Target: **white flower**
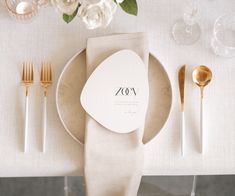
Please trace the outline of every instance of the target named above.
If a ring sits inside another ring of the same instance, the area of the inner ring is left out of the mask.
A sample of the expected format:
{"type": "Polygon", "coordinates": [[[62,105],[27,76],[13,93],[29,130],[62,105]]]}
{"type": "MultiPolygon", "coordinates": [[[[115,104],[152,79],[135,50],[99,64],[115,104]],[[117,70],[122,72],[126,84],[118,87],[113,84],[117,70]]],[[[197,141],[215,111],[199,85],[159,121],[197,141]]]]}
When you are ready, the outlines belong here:
{"type": "Polygon", "coordinates": [[[117,7],[116,3],[112,0],[83,0],[83,1],[80,8],[79,9],[79,15],[83,21],[86,25],[88,29],[94,29],[100,27],[106,27],[111,21],[115,12],[117,7]]]}
{"type": "Polygon", "coordinates": [[[115,1],[119,4],[123,2],[125,0],[117,0],[115,1]]]}
{"type": "Polygon", "coordinates": [[[94,4],[103,2],[105,0],[82,0],[81,3],[82,5],[83,3],[90,4],[94,4]]]}
{"type": "Polygon", "coordinates": [[[75,11],[77,7],[80,2],[79,0],[51,0],[52,4],[52,5],[56,6],[58,10],[62,13],[64,13],[70,15],[75,11]]]}

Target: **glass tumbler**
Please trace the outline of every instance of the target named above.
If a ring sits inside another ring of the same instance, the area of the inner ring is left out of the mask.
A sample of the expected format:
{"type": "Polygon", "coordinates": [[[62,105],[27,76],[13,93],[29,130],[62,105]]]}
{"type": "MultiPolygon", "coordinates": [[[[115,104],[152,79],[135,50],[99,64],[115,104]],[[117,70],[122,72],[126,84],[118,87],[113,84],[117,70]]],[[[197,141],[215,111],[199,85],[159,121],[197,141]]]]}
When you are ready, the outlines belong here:
{"type": "Polygon", "coordinates": [[[5,3],[8,11],[11,17],[12,17],[18,21],[23,22],[31,21],[38,13],[38,6],[39,8],[37,1],[31,0],[5,0],[5,3]]]}
{"type": "Polygon", "coordinates": [[[230,13],[232,14],[226,14],[222,16],[219,17],[215,22],[213,31],[213,35],[211,41],[211,45],[214,52],[217,55],[225,57],[235,57],[235,13],[230,13]]]}

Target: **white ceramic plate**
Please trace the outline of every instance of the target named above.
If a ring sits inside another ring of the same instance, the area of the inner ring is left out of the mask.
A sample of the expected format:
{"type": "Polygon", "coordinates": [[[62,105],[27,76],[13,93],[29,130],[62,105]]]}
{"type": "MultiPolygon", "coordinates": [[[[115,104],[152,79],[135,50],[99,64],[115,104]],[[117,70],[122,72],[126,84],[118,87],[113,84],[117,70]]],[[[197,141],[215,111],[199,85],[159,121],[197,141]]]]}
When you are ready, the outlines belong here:
{"type": "MultiPolygon", "coordinates": [[[[80,100],[80,96],[84,85],[86,81],[86,52],[87,51],[83,50],[72,57],[66,65],[63,70],[59,78],[56,91],[56,100],[57,110],[60,118],[67,132],[78,142],[82,144],[84,143],[85,129],[85,112],[81,105],[80,100]]],[[[172,91],[170,82],[168,76],[161,63],[150,53],[149,64],[149,88],[150,88],[148,112],[147,112],[143,143],[147,143],[157,135],[160,131],[167,120],[169,115],[172,103],[172,91]]]]}

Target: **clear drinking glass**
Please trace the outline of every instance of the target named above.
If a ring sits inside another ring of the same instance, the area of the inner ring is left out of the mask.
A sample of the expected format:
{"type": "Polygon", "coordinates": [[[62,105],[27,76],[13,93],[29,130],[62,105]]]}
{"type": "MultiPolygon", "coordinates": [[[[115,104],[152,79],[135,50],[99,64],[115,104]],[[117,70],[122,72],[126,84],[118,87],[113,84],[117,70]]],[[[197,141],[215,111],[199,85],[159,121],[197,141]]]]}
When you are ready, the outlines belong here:
{"type": "Polygon", "coordinates": [[[32,20],[38,13],[38,5],[37,1],[29,0],[5,0],[5,3],[8,11],[10,15],[11,16],[15,19],[21,22],[24,22],[32,20]]]}
{"type": "Polygon", "coordinates": [[[174,25],[172,31],[173,37],[176,42],[176,43],[184,45],[190,45],[194,43],[200,38],[201,32],[200,26],[198,24],[196,20],[197,15],[198,11],[198,1],[200,0],[186,0],[186,5],[184,10],[184,14],[183,18],[178,20],[174,25]]]}
{"type": "Polygon", "coordinates": [[[213,35],[211,41],[211,45],[214,52],[217,55],[225,57],[235,57],[235,13],[230,13],[232,14],[227,14],[219,17],[215,22],[213,31],[213,35]]]}

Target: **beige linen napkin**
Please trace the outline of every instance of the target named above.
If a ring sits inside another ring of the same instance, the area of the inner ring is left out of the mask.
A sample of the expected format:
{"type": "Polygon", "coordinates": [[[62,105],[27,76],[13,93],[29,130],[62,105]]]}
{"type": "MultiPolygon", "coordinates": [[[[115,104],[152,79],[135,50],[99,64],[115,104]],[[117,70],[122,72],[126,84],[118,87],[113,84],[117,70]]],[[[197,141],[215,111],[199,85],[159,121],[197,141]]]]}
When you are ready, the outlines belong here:
{"type": "MultiPolygon", "coordinates": [[[[144,152],[142,140],[144,128],[144,126],[133,132],[126,134],[120,134],[112,132],[105,128],[88,115],[86,117],[85,155],[85,179],[87,196],[136,196],[137,194],[142,174],[144,159],[144,152]]],[[[147,36],[143,33],[136,33],[132,34],[127,34],[113,35],[104,37],[92,38],[88,39],[87,44],[86,59],[87,57],[87,79],[94,70],[103,60],[119,50],[128,49],[135,51],[142,59],[146,65],[147,69],[149,54],[147,36]]]]}

